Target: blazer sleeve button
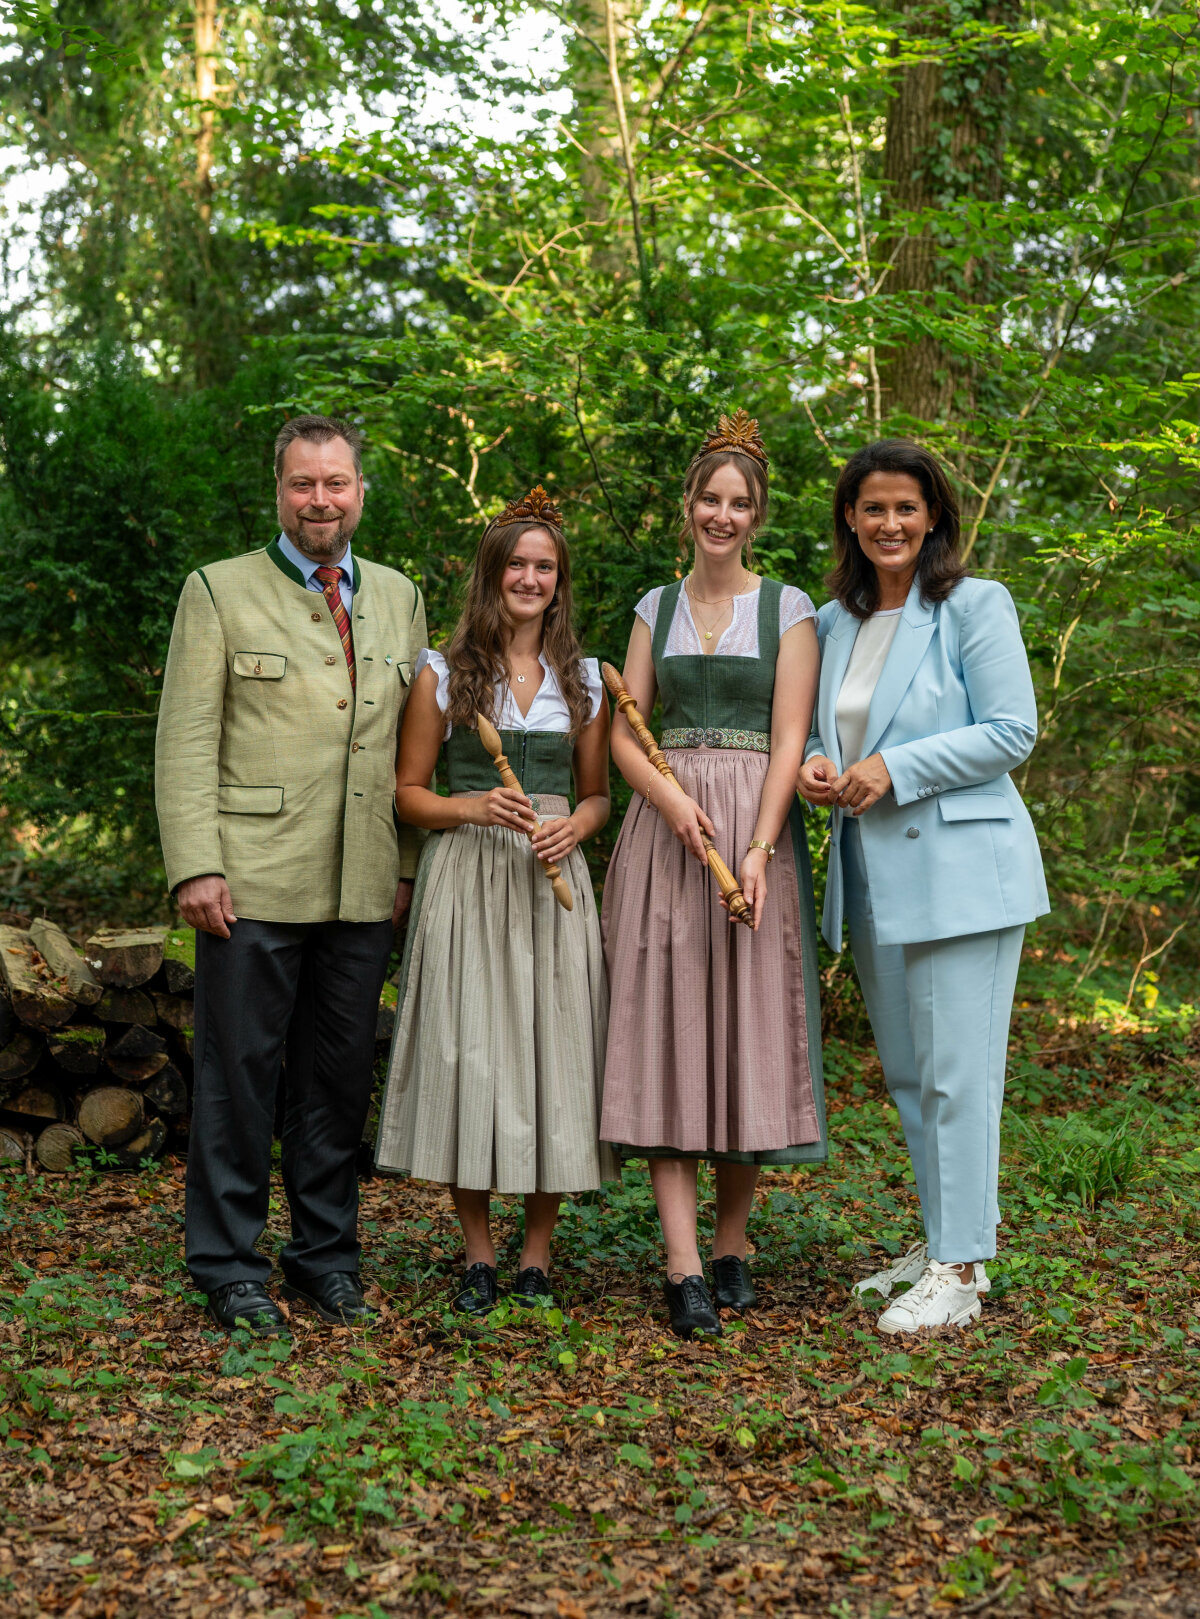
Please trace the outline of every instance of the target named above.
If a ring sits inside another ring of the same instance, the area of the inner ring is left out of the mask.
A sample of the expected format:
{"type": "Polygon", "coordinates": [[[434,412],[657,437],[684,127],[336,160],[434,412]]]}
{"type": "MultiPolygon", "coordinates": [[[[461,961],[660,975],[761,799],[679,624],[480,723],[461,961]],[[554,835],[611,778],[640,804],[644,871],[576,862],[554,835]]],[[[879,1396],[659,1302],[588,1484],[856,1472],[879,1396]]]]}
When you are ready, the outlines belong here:
{"type": "Polygon", "coordinates": [[[910,839],[915,839],[919,837],[920,833],[918,828],[910,826],[906,829],[905,836],[910,839]]]}

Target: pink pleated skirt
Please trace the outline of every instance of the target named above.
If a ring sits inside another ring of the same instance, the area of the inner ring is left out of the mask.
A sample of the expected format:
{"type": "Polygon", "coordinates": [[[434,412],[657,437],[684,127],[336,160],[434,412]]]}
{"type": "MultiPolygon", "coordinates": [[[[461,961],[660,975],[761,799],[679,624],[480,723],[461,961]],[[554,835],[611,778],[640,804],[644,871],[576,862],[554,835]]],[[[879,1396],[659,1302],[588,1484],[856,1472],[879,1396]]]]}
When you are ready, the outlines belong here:
{"type": "MultiPolygon", "coordinates": [[[[653,806],[638,798],[630,804],[611,863],[602,906],[602,934],[610,988],[610,1014],[600,1137],[630,1156],[685,1154],[784,1163],[822,1157],[823,1117],[819,1052],[810,1053],[810,1031],[819,1028],[806,1001],[805,948],[814,956],[808,964],[809,993],[815,984],[815,937],[802,926],[801,903],[811,911],[811,892],[802,897],[790,826],[785,827],[767,871],[768,895],[759,932],[729,922],[710,873],[678,842],[653,806]]],[[[769,756],[746,750],[670,750],[666,756],[680,784],[705,809],[716,827],[716,845],[735,876],[753,837],[769,756]]]]}

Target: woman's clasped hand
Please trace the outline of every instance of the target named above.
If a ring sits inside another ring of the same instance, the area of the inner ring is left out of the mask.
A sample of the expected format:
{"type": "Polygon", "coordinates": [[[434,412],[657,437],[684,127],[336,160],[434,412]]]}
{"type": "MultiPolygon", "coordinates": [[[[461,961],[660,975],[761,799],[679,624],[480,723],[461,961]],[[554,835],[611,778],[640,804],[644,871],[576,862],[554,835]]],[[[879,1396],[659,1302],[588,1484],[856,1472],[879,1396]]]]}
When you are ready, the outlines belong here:
{"type": "Polygon", "coordinates": [[[499,826],[530,833],[535,828],[537,819],[530,800],[524,794],[507,787],[497,787],[486,793],[474,796],[465,808],[465,819],[471,824],[483,827],[499,826]]]}
{"type": "Polygon", "coordinates": [[[813,756],[802,765],[798,777],[798,790],[808,803],[820,807],[838,807],[860,815],[880,800],[892,787],[891,777],[881,755],[877,753],[839,773],[833,761],[819,754],[813,756]]]}

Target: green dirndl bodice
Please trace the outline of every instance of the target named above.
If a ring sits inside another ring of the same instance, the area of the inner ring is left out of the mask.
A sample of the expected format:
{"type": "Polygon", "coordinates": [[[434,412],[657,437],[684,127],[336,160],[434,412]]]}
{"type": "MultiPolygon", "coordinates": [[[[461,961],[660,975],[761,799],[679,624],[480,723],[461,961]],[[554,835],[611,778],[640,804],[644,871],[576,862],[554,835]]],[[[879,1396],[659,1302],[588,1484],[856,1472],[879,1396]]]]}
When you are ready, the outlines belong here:
{"type": "MultiPolygon", "coordinates": [[[[653,807],[635,798],[626,817],[605,888],[602,923],[613,1011],[601,1132],[626,1158],[682,1154],[767,1164],[818,1162],[827,1156],[820,1031],[816,920],[807,840],[799,800],[795,798],[767,875],[768,899],[758,934],[729,923],[709,874],[674,838],[653,807]]],[[[651,646],[662,711],[660,742],[680,783],[713,818],[718,849],[736,876],[753,835],[769,760],[782,586],[764,579],[758,592],[758,656],[666,655],[666,645],[683,582],[666,587],[659,602],[651,646]]]]}

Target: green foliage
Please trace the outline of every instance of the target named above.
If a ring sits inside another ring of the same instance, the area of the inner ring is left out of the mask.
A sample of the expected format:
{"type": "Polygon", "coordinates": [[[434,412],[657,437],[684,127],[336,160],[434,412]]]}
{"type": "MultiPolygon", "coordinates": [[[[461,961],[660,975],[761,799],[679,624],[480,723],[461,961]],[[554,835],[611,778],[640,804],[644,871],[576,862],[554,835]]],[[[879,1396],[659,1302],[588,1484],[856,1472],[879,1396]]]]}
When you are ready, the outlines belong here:
{"type": "MultiPolygon", "coordinates": [[[[0,70],[0,101],[27,168],[61,162],[46,200],[28,205],[41,302],[18,313],[2,359],[6,521],[16,537],[19,583],[0,610],[12,900],[69,888],[86,843],[94,909],[152,905],[149,744],[172,604],[188,566],[265,541],[272,523],[268,443],[284,412],[319,407],[353,414],[369,432],[363,549],[421,578],[435,640],[447,635],[481,522],[515,491],[544,480],[565,501],[574,553],[581,629],[589,651],[620,661],[637,597],[686,565],[677,537],[679,478],[717,410],[741,402],[761,418],[772,458],[773,508],[759,546],[765,570],[823,596],[832,479],[851,448],[879,432],[912,432],[940,454],[959,485],[970,563],[1006,582],[1016,598],[1037,684],[1043,735],[1019,782],[1037,818],[1057,909],[1043,936],[1075,950],[1080,982],[1123,960],[1127,1005],[1194,949],[1200,802],[1196,771],[1200,598],[1194,491],[1200,448],[1194,333],[1200,319],[1197,52],[1187,8],[1127,9],[1110,0],[1064,0],[1028,19],[1015,6],[926,0],[901,7],[653,8],[623,4],[611,65],[602,6],[487,5],[449,25],[407,0],[356,10],[328,4],[221,9],[208,174],[202,180],[190,7],[84,1],[17,17],[30,61],[0,70]],[[509,23],[548,31],[533,74],[513,62],[509,23]],[[362,113],[337,117],[352,89],[362,113]]],[[[601,881],[627,795],[617,783],[614,820],[590,852],[601,881]]]]}

